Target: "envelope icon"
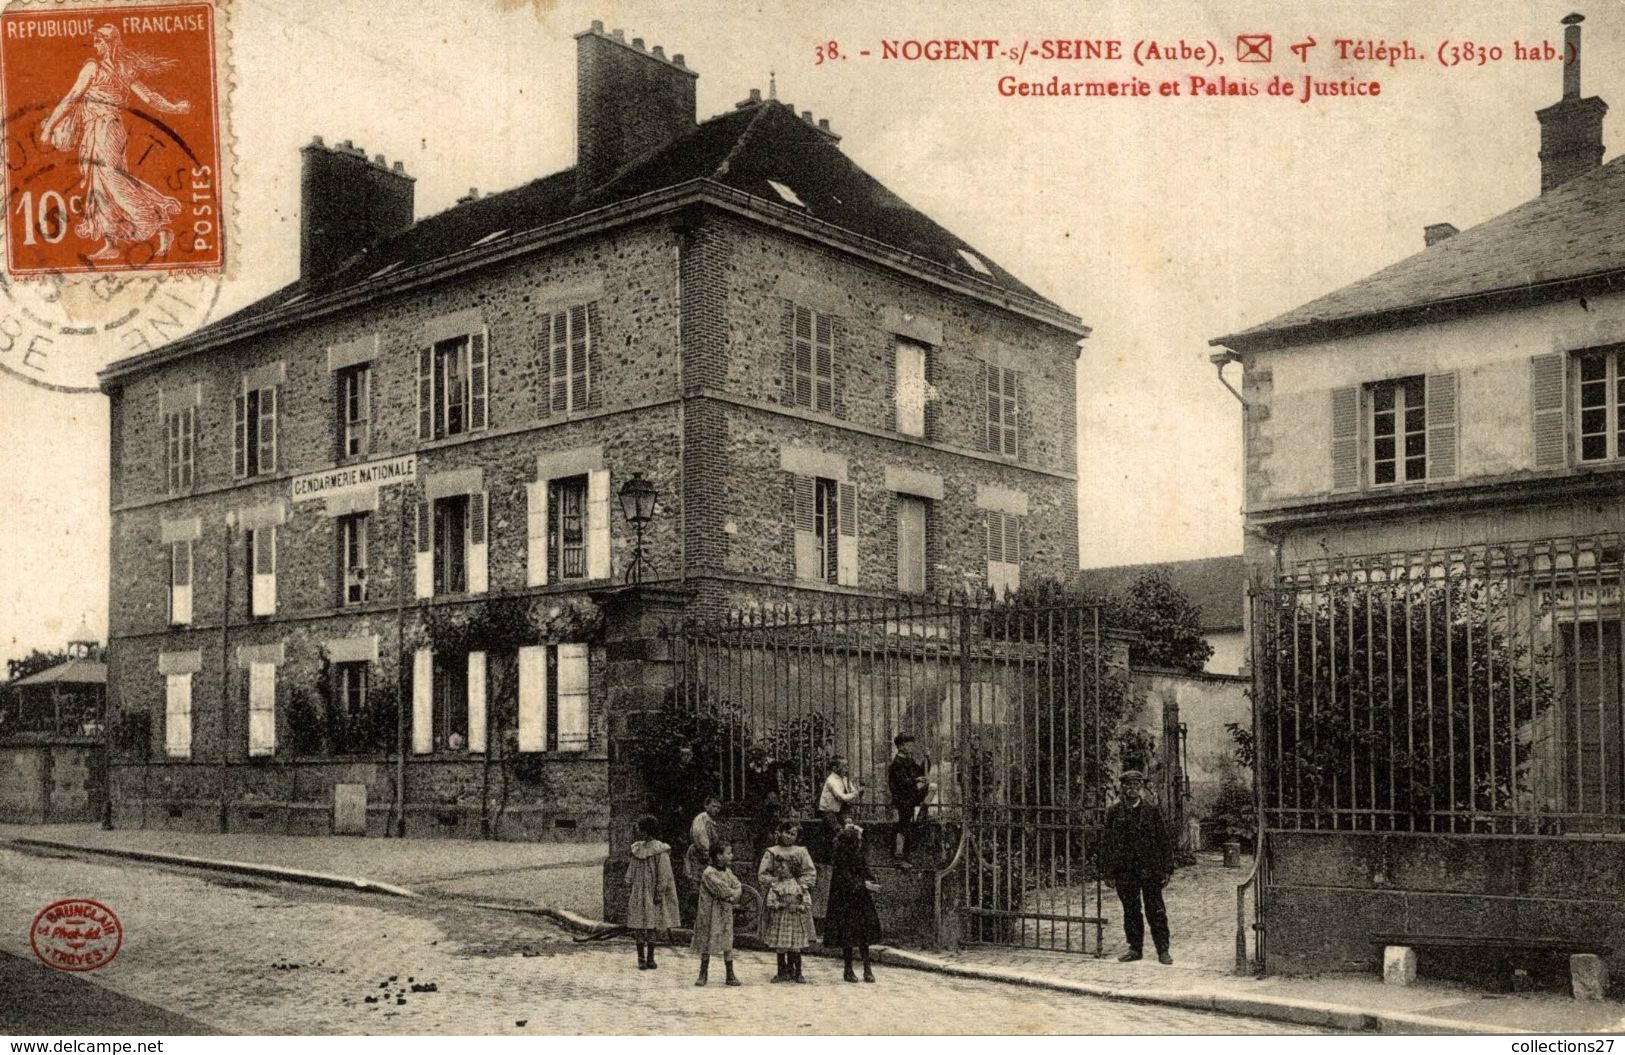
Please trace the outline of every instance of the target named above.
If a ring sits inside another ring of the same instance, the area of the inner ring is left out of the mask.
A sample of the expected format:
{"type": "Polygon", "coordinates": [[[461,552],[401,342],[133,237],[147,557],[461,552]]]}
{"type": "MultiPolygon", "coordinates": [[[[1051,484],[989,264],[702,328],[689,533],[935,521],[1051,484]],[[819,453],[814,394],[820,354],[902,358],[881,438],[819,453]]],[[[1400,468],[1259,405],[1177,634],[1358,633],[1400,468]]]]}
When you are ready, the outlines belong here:
{"type": "Polygon", "coordinates": [[[1239,62],[1267,63],[1272,61],[1272,34],[1241,34],[1236,37],[1236,55],[1239,62]]]}

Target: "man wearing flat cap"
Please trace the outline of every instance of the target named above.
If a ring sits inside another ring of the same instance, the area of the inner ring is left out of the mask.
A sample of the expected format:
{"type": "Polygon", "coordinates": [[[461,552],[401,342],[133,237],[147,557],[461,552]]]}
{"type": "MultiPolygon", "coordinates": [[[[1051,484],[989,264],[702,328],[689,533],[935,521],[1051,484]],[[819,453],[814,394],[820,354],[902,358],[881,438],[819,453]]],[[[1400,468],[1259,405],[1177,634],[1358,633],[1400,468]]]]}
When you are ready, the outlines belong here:
{"type": "Polygon", "coordinates": [[[1121,798],[1106,811],[1102,848],[1102,866],[1105,877],[1113,883],[1122,906],[1124,933],[1129,949],[1118,958],[1121,963],[1142,960],[1145,927],[1148,922],[1160,964],[1172,964],[1168,921],[1162,893],[1173,872],[1173,848],[1160,810],[1144,798],[1145,776],[1137,770],[1125,770],[1120,776],[1121,798]]]}
{"type": "Polygon", "coordinates": [[[919,815],[929,796],[930,786],[927,777],[929,762],[923,751],[917,749],[915,735],[902,733],[894,738],[895,754],[888,768],[888,784],[892,803],[897,815],[894,856],[905,870],[909,865],[906,855],[912,844],[919,815]]]}

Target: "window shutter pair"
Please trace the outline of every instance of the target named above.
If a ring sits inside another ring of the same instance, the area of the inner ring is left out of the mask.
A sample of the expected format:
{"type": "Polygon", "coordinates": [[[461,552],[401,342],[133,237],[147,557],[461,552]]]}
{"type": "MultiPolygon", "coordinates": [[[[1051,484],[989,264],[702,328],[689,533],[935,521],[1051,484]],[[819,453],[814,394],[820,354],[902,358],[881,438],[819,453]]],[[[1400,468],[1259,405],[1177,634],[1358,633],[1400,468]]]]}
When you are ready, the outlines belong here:
{"type": "Polygon", "coordinates": [[[488,591],[489,573],[488,542],[488,493],[482,492],[468,494],[468,512],[466,536],[467,554],[467,581],[469,593],[482,594],[488,591]]]}
{"type": "Polygon", "coordinates": [[[191,717],[192,673],[166,675],[165,698],[165,752],[168,757],[189,758],[191,753],[191,717]]]}
{"type": "MultiPolygon", "coordinates": [[[[824,563],[816,525],[817,479],[790,473],[791,495],[791,515],[794,537],[795,578],[802,580],[821,581],[824,563]]],[[[858,492],[856,484],[841,482],[836,484],[836,523],[825,528],[834,533],[834,554],[835,582],[841,585],[857,586],[858,582],[858,492]]]]}
{"type": "Polygon", "coordinates": [[[276,747],[276,664],[256,662],[250,664],[248,688],[249,698],[249,743],[248,752],[251,757],[262,757],[274,755],[276,747]]]}
{"type": "MultiPolygon", "coordinates": [[[[484,328],[468,335],[456,352],[462,368],[454,372],[462,383],[461,402],[467,409],[467,430],[472,431],[485,429],[488,425],[489,403],[489,370],[488,331],[484,328]]],[[[419,349],[417,394],[418,402],[418,434],[420,440],[428,440],[443,435],[437,413],[449,394],[437,390],[435,345],[427,345],[419,349]]]]}
{"type": "Polygon", "coordinates": [[[255,475],[275,472],[277,464],[277,385],[239,392],[234,400],[234,475],[239,478],[249,476],[249,454],[252,449],[255,455],[255,475]],[[251,404],[255,415],[250,415],[251,404]]]}
{"type": "Polygon", "coordinates": [[[268,525],[253,530],[251,556],[251,616],[267,616],[275,613],[277,601],[276,580],[277,554],[277,526],[268,525]]]}
{"type": "Polygon", "coordinates": [[[591,391],[594,378],[591,363],[595,334],[594,330],[595,314],[591,305],[579,305],[551,314],[549,345],[549,409],[554,415],[584,409],[591,405],[591,391]]]}
{"type": "Polygon", "coordinates": [[[167,483],[170,494],[192,488],[194,475],[196,422],[196,407],[189,407],[168,414],[165,421],[166,435],[167,483]]]}
{"type": "MultiPolygon", "coordinates": [[[[1445,371],[1427,375],[1424,380],[1425,396],[1426,480],[1453,480],[1459,473],[1459,376],[1457,371],[1445,371]]],[[[1333,389],[1330,394],[1332,492],[1339,493],[1358,491],[1366,478],[1364,447],[1369,431],[1362,402],[1363,391],[1358,385],[1333,389]]]]}
{"type": "Polygon", "coordinates": [[[989,586],[998,597],[1019,588],[1021,555],[1021,518],[998,511],[989,510],[984,512],[984,523],[986,558],[986,578],[989,586]]]}
{"type": "Polygon", "coordinates": [[[837,333],[836,320],[830,315],[786,302],[789,316],[788,353],[792,404],[824,413],[834,413],[836,401],[835,384],[837,333]]]}
{"type": "Polygon", "coordinates": [[[414,652],[412,676],[412,751],[416,754],[427,754],[433,751],[433,650],[428,648],[419,648],[414,652]]]}
{"type": "Polygon", "coordinates": [[[193,617],[193,591],[192,586],[193,564],[192,541],[183,541],[170,544],[170,569],[171,573],[169,622],[173,625],[189,624],[193,617]]]}
{"type": "Polygon", "coordinates": [[[548,749],[549,731],[549,651],[553,653],[554,667],[552,682],[556,716],[555,742],[558,751],[587,751],[590,747],[590,683],[587,644],[567,643],[554,646],[527,646],[519,649],[518,727],[518,749],[522,752],[540,752],[548,749]]]}
{"type": "MultiPolygon", "coordinates": [[[[585,515],[586,579],[607,579],[613,575],[612,562],[610,508],[610,474],[608,468],[588,471],[585,515]]],[[[540,586],[549,583],[552,570],[549,563],[556,557],[549,544],[549,493],[552,480],[540,480],[527,485],[527,585],[540,586]]]]}
{"type": "Polygon", "coordinates": [[[1013,458],[1020,456],[1019,435],[1020,382],[1018,373],[1013,369],[982,363],[980,369],[980,384],[986,408],[986,421],[982,448],[991,453],[1013,458]]]}

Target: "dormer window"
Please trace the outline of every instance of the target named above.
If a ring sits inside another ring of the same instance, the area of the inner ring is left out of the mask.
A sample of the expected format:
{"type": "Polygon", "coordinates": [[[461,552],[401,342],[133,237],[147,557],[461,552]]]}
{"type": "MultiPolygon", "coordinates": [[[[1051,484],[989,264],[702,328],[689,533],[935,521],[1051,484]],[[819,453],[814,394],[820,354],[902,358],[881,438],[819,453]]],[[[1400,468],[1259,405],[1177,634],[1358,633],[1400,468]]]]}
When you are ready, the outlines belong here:
{"type": "Polygon", "coordinates": [[[979,273],[985,276],[992,277],[992,272],[985,262],[978,255],[960,248],[957,252],[966,264],[979,273]]]}
{"type": "Polygon", "coordinates": [[[803,208],[808,208],[792,188],[780,182],[772,180],[767,180],[768,184],[786,203],[803,208]]]}

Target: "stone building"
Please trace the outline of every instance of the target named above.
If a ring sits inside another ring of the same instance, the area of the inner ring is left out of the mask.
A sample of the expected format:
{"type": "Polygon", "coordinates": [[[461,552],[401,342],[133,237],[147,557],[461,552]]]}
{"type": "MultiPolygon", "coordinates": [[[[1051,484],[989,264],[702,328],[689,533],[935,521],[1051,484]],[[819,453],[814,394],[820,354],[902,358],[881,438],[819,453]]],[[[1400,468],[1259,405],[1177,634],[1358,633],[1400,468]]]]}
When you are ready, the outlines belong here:
{"type": "Polygon", "coordinates": [[[1267,846],[1263,888],[1265,961],[1275,970],[1317,970],[1378,962],[1385,939],[1431,936],[1595,940],[1625,950],[1619,841],[1625,815],[1620,646],[1625,405],[1625,263],[1616,234],[1625,217],[1625,160],[1602,163],[1604,102],[1580,93],[1580,16],[1569,16],[1561,100],[1540,110],[1539,196],[1465,231],[1444,222],[1427,227],[1422,252],[1260,325],[1215,340],[1217,363],[1240,362],[1245,398],[1246,562],[1260,601],[1252,621],[1267,846]]]}
{"type": "Polygon", "coordinates": [[[114,765],[115,823],[239,829],[602,838],[608,814],[606,763],[616,621],[637,621],[638,597],[660,595],[673,610],[701,617],[804,597],[875,596],[1064,576],[1078,561],[1073,372],[1084,325],[900,199],[846,157],[828,123],[754,91],[727,114],[696,121],[694,72],[677,56],[596,24],[578,35],[577,166],[416,220],[412,176],[346,142],[304,147],[299,279],[182,340],[112,364],[101,377],[112,404],[111,699],[118,710],[150,715],[150,757],[114,765]],[[641,592],[623,586],[636,538],[616,499],[635,476],[655,487],[656,513],[642,532],[641,592]]]}

